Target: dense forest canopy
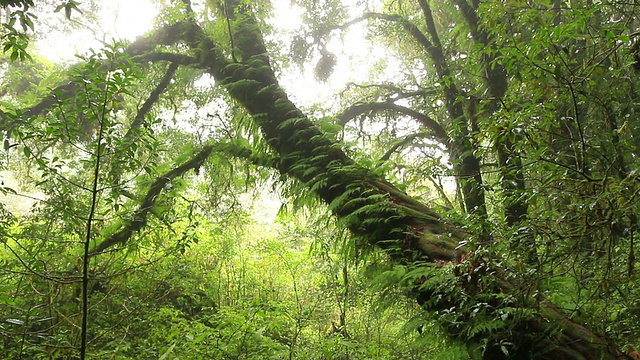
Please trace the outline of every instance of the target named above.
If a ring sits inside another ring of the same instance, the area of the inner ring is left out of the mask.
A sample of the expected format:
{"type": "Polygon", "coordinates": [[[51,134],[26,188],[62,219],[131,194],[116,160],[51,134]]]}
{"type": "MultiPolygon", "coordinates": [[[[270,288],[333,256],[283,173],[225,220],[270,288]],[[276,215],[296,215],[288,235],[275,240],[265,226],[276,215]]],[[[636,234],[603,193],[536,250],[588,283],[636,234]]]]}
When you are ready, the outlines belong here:
{"type": "Polygon", "coordinates": [[[636,160],[640,152],[640,105],[636,91],[640,69],[640,26],[636,1],[416,0],[258,0],[158,1],[154,29],[133,40],[102,39],[101,45],[61,65],[38,54],[32,43],[59,29],[71,32],[98,28],[101,1],[0,0],[3,52],[0,62],[0,131],[5,139],[1,157],[0,353],[15,359],[268,359],[639,359],[640,301],[635,245],[640,180],[636,160]],[[283,204],[274,222],[255,217],[266,193],[277,193],[283,204]],[[323,100],[307,104],[308,95],[330,92],[323,100]],[[20,202],[34,204],[17,212],[20,202]]]}

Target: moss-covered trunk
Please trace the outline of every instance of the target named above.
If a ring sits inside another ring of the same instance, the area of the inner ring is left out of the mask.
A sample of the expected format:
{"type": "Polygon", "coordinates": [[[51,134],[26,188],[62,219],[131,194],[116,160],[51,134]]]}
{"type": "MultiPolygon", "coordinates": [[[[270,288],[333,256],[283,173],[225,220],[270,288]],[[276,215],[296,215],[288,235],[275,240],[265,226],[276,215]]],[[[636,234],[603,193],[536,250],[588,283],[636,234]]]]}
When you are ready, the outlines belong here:
{"type": "MultiPolygon", "coordinates": [[[[322,133],[305,114],[290,101],[275,77],[260,30],[254,18],[239,5],[232,12],[234,56],[228,56],[193,22],[185,22],[170,28],[172,32],[198,54],[199,63],[190,65],[206,69],[227,90],[230,95],[250,113],[279,160],[277,166],[279,171],[304,183],[317,194],[355,235],[386,251],[392,259],[401,264],[439,264],[459,261],[465,250],[458,245],[469,236],[462,230],[448,222],[427,206],[406,195],[390,183],[357,164],[342,151],[341,146],[322,133]]],[[[572,321],[544,299],[526,299],[521,303],[510,303],[510,307],[529,309],[534,315],[516,323],[498,335],[494,334],[483,355],[488,359],[514,358],[567,359],[619,359],[625,357],[619,350],[600,337],[572,321]],[[514,343],[513,350],[506,354],[497,343],[514,343]]],[[[507,273],[503,270],[484,274],[498,285],[485,290],[503,294],[513,293],[520,300],[517,287],[510,284],[500,274],[507,273]]],[[[455,302],[459,297],[448,294],[420,292],[416,286],[415,295],[424,301],[430,297],[440,297],[438,308],[463,309],[462,304],[455,302]]],[[[467,342],[470,349],[481,349],[485,341],[482,335],[470,337],[456,329],[449,329],[455,337],[467,342]]],[[[461,272],[458,287],[450,292],[464,292],[472,285],[462,279],[465,274],[461,272]]],[[[228,6],[233,7],[233,1],[228,1],[228,6]]],[[[483,351],[471,351],[477,355],[483,351]]]]}

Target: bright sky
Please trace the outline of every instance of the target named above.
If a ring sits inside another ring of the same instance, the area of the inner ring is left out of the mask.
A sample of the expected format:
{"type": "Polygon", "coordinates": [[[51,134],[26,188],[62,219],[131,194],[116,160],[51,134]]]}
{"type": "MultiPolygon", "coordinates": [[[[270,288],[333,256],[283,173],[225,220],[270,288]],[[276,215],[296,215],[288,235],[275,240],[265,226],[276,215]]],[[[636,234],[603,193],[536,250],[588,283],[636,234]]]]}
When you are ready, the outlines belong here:
{"type": "MultiPolygon", "coordinates": [[[[152,0],[109,0],[100,2],[102,7],[98,17],[103,21],[96,28],[75,31],[69,34],[58,32],[50,33],[47,38],[37,43],[38,52],[51,61],[56,62],[72,61],[75,54],[85,52],[91,48],[99,49],[103,47],[101,41],[109,42],[111,38],[132,40],[148,31],[152,28],[154,18],[159,11],[152,0]]],[[[71,19],[82,22],[81,15],[74,11],[71,19]]],[[[63,16],[63,11],[56,14],[59,21],[63,16]]],[[[83,11],[82,1],[79,7],[83,11]]]]}
{"type": "MultiPolygon", "coordinates": [[[[349,82],[361,81],[367,78],[369,70],[376,62],[389,55],[380,47],[372,46],[365,39],[366,31],[362,23],[351,27],[342,40],[334,40],[328,43],[327,48],[339,58],[333,73],[326,83],[318,83],[314,75],[315,59],[311,59],[304,69],[293,67],[280,74],[281,83],[298,105],[306,106],[321,103],[328,107],[336,106],[337,98],[335,94],[349,82]]],[[[74,54],[87,52],[90,48],[100,49],[103,41],[109,42],[111,38],[132,40],[152,29],[154,18],[159,10],[152,0],[112,0],[100,2],[102,7],[100,14],[101,23],[90,30],[81,30],[68,34],[57,32],[50,33],[47,38],[37,43],[39,53],[53,62],[74,62],[74,54]]],[[[277,34],[291,38],[302,22],[302,8],[293,6],[290,0],[275,0],[272,23],[278,28],[277,34]]],[[[71,17],[82,22],[81,15],[74,12],[71,17]]],[[[58,21],[63,17],[62,13],[54,14],[58,21]]],[[[351,0],[354,4],[358,1],[351,0]]],[[[397,67],[388,66],[392,69],[397,67]]]]}
{"type": "MultiPolygon", "coordinates": [[[[335,95],[350,82],[361,82],[369,78],[369,72],[376,62],[389,57],[389,53],[379,46],[372,45],[367,39],[367,32],[364,22],[351,26],[345,33],[335,32],[337,36],[327,44],[327,50],[337,56],[337,62],[330,77],[325,83],[319,82],[315,79],[314,70],[317,58],[307,59],[308,62],[303,69],[299,69],[295,66],[281,74],[280,81],[292,99],[300,105],[307,106],[315,104],[323,104],[324,108],[336,107],[338,99],[335,95]]],[[[271,22],[279,29],[278,34],[282,34],[291,38],[302,23],[303,8],[292,5],[290,0],[274,1],[274,12],[275,17],[271,22]]],[[[350,4],[351,8],[356,8],[359,1],[353,0],[346,0],[343,4],[350,4]]]]}

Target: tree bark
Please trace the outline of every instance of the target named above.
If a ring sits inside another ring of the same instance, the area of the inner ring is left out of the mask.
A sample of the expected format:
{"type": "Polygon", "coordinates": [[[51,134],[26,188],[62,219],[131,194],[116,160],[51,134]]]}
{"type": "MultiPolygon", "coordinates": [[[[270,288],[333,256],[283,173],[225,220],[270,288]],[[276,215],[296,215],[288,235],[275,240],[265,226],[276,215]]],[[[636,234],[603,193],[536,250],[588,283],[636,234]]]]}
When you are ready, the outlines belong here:
{"type": "MultiPolygon", "coordinates": [[[[505,96],[508,89],[508,81],[506,69],[500,62],[496,61],[502,55],[495,47],[493,40],[486,30],[480,28],[480,19],[477,12],[477,6],[473,6],[466,0],[454,0],[469,27],[469,31],[474,41],[493,51],[489,53],[485,52],[481,55],[481,60],[484,66],[484,81],[491,99],[484,107],[484,111],[479,114],[478,99],[472,97],[470,107],[470,116],[491,116],[500,106],[501,99],[505,96]]],[[[505,205],[505,219],[508,226],[515,227],[525,220],[528,210],[528,204],[522,195],[526,189],[521,158],[516,152],[516,143],[521,140],[522,136],[513,132],[509,127],[493,141],[497,155],[505,205]]]]}

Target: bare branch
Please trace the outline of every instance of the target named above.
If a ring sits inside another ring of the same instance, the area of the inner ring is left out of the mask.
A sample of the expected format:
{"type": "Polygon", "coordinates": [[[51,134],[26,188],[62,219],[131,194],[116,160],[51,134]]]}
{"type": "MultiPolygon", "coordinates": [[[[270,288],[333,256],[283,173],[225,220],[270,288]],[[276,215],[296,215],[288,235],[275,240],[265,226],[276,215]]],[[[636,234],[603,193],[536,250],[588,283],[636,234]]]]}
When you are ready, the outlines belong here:
{"type": "Polygon", "coordinates": [[[328,33],[334,30],[344,30],[354,25],[366,20],[373,19],[396,23],[402,26],[425,50],[429,51],[430,48],[434,47],[433,43],[431,42],[421,30],[407,19],[397,14],[387,14],[372,12],[366,12],[361,16],[340,25],[325,27],[320,35],[328,33]]]}
{"type": "Polygon", "coordinates": [[[385,153],[378,161],[378,166],[385,162],[389,160],[392,154],[410,144],[415,140],[419,138],[424,138],[429,137],[430,134],[420,133],[414,133],[406,136],[402,138],[390,147],[385,153]]]}
{"type": "Polygon", "coordinates": [[[436,95],[440,92],[435,89],[422,89],[412,90],[404,89],[400,87],[393,84],[388,83],[378,84],[367,84],[365,85],[351,82],[346,84],[347,91],[351,87],[366,89],[375,88],[384,90],[388,92],[386,95],[389,101],[395,101],[401,99],[416,97],[424,97],[436,95]]]}
{"type": "Polygon", "coordinates": [[[337,116],[340,125],[344,126],[349,121],[359,115],[371,112],[379,112],[390,111],[409,116],[415,119],[419,122],[426,128],[432,131],[434,137],[439,141],[448,146],[449,141],[449,137],[446,131],[437,121],[426,115],[417,111],[391,102],[371,102],[369,103],[357,104],[350,107],[337,116]]]}
{"type": "Polygon", "coordinates": [[[178,68],[179,64],[173,61],[169,66],[165,74],[153,91],[152,91],[147,99],[140,108],[137,113],[130,127],[125,136],[125,139],[130,139],[134,134],[134,129],[139,128],[143,121],[145,116],[150,112],[152,107],[159,99],[159,97],[166,89],[178,68]]]}

